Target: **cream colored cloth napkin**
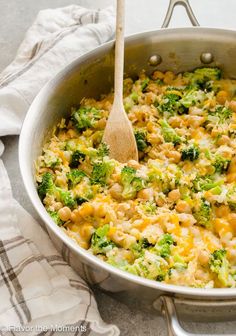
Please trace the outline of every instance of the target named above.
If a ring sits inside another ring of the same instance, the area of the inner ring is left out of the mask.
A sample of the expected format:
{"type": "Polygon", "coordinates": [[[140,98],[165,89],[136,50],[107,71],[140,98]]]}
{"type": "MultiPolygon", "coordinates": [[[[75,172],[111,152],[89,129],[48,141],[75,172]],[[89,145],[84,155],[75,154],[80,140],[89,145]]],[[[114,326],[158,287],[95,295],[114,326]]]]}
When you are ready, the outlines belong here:
{"type": "MultiPolygon", "coordinates": [[[[81,335],[120,335],[117,326],[105,324],[100,317],[93,294],[87,285],[72,269],[55,249],[47,235],[36,222],[13,198],[7,173],[0,159],[0,335],[81,335]]],[[[18,134],[28,108],[34,97],[43,85],[63,67],[83,53],[110,39],[114,32],[114,16],[112,10],[92,11],[76,6],[70,6],[63,8],[41,11],[33,25],[28,31],[15,59],[3,72],[0,76],[0,135],[13,134],[18,134]]],[[[0,141],[0,157],[3,152],[4,148],[0,141]]]]}
{"type": "Polygon", "coordinates": [[[90,10],[74,5],[57,9],[49,9],[40,11],[35,21],[26,34],[25,38],[19,48],[16,56],[14,60],[0,75],[0,135],[19,134],[24,117],[32,101],[43,85],[61,70],[65,66],[86,52],[109,40],[114,35],[115,19],[113,9],[109,8],[99,11],[90,10]]]}

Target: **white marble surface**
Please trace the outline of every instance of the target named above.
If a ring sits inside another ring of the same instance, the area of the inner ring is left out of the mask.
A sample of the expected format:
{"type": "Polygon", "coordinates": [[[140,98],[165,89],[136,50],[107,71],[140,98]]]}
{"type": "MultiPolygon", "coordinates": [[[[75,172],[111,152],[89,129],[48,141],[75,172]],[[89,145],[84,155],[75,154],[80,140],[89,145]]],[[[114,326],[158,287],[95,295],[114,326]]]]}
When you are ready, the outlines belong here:
{"type": "MultiPolygon", "coordinates": [[[[0,71],[12,60],[17,49],[27,29],[40,9],[57,7],[72,4],[71,0],[0,0],[0,71]]],[[[121,336],[148,336],[167,335],[165,324],[161,317],[144,312],[137,302],[131,302],[128,306],[122,303],[117,299],[96,289],[95,292],[99,308],[104,320],[117,324],[121,330],[121,336]]],[[[168,0],[126,0],[126,34],[155,29],[161,26],[168,4],[168,0]]],[[[236,22],[235,18],[236,8],[236,0],[190,0],[193,9],[199,21],[202,26],[236,29],[236,22]]],[[[14,194],[17,200],[31,213],[38,218],[31,205],[22,183],[19,170],[17,150],[18,148],[18,136],[11,136],[2,138],[6,147],[3,159],[8,171],[12,184],[14,194]]],[[[236,317],[234,322],[221,322],[195,324],[189,322],[185,323],[185,327],[192,332],[196,332],[202,335],[205,333],[223,333],[227,334],[232,333],[236,334],[236,317]]],[[[115,0],[74,0],[73,3],[93,8],[101,8],[106,6],[115,4],[115,0]]],[[[171,22],[171,27],[189,26],[190,24],[184,12],[183,8],[177,8],[173,19],[171,22]]]]}

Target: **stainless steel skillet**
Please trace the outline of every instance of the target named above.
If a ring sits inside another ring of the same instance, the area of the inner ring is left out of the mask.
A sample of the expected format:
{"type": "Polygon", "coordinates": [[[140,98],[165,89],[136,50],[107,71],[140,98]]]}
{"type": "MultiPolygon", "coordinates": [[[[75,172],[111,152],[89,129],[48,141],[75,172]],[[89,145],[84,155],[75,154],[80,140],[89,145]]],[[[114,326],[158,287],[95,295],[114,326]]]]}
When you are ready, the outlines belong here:
{"type": "MultiPolygon", "coordinates": [[[[97,98],[103,93],[109,92],[113,84],[114,40],[101,46],[81,57],[68,66],[44,87],[35,99],[28,112],[21,132],[19,148],[19,158],[22,177],[28,194],[35,208],[45,223],[47,229],[55,245],[59,248],[63,244],[66,257],[85,279],[92,284],[98,284],[101,288],[113,292],[125,292],[127,302],[131,296],[139,297],[141,303],[149,307],[160,308],[160,297],[167,318],[169,335],[191,335],[183,330],[178,321],[175,308],[175,302],[181,309],[190,310],[190,306],[210,308],[222,307],[220,315],[225,319],[236,312],[229,314],[228,306],[232,311],[234,304],[236,307],[236,289],[208,289],[192,288],[169,285],[138,277],[115,268],[105,263],[81,248],[64,233],[51,219],[44,208],[37,194],[34,176],[34,161],[41,151],[42,145],[49,135],[52,126],[70,111],[70,107],[77,105],[84,96],[97,98]]],[[[191,9],[187,0],[171,0],[167,15],[163,24],[163,28],[168,26],[175,5],[183,5],[186,9],[194,28],[160,29],[133,35],[125,39],[125,74],[134,77],[143,69],[150,73],[157,69],[162,71],[169,70],[176,72],[187,71],[203,65],[218,66],[222,68],[226,76],[236,79],[236,31],[197,27],[198,23],[191,9]]]]}

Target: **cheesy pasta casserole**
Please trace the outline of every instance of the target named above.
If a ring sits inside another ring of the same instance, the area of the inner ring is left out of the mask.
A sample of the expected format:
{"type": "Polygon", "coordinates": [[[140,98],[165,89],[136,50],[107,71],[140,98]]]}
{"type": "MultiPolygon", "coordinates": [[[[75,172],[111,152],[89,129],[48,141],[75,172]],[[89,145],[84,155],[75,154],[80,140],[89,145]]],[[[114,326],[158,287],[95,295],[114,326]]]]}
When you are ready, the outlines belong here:
{"type": "Polygon", "coordinates": [[[113,102],[113,93],[102,96],[100,100],[85,98],[81,101],[80,106],[72,108],[71,115],[66,119],[62,119],[52,132],[50,140],[45,144],[36,164],[36,178],[38,186],[38,193],[47,211],[57,225],[81,246],[109,264],[142,277],[170,284],[205,288],[222,287],[236,287],[236,80],[222,79],[221,70],[217,68],[200,68],[193,71],[176,75],[169,71],[163,73],[157,70],[149,77],[144,72],[135,80],[128,78],[124,80],[124,106],[133,127],[139,153],[139,162],[133,161],[122,164],[109,158],[109,148],[102,140],[107,118],[113,102]]]}

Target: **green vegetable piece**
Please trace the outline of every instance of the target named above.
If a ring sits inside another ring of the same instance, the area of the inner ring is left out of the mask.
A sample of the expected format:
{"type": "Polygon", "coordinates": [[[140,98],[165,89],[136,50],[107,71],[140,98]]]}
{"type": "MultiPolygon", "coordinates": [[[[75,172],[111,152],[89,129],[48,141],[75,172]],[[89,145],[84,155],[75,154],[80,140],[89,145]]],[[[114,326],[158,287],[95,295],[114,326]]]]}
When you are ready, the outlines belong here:
{"type": "Polygon", "coordinates": [[[186,108],[188,108],[199,103],[203,102],[205,98],[205,94],[203,91],[199,90],[192,89],[186,92],[185,93],[180,101],[181,104],[186,108]]]}
{"type": "Polygon", "coordinates": [[[43,175],[42,180],[38,187],[38,193],[41,199],[43,200],[47,193],[54,195],[57,200],[62,202],[63,204],[64,205],[73,208],[76,204],[76,203],[72,196],[70,191],[64,190],[60,188],[55,186],[53,182],[53,178],[51,173],[48,172],[43,175]]]}
{"type": "Polygon", "coordinates": [[[190,72],[184,73],[184,77],[189,79],[189,83],[192,88],[195,87],[198,89],[207,90],[209,87],[209,83],[219,80],[221,77],[221,70],[218,68],[210,68],[204,67],[206,68],[199,68],[194,71],[195,72],[188,73],[190,72]]]}
{"type": "Polygon", "coordinates": [[[72,154],[71,159],[69,166],[72,168],[77,168],[80,163],[85,159],[85,154],[81,152],[78,150],[77,150],[72,154]]]}
{"type": "Polygon", "coordinates": [[[136,259],[132,265],[127,265],[122,268],[122,269],[127,271],[135,275],[158,281],[163,281],[165,278],[166,274],[166,270],[163,264],[163,260],[164,261],[161,257],[149,252],[150,251],[145,251],[144,255],[136,259]]]}
{"type": "Polygon", "coordinates": [[[211,255],[209,262],[209,265],[210,269],[212,272],[217,274],[218,278],[223,285],[226,286],[228,285],[229,269],[229,263],[226,257],[226,250],[224,249],[218,249],[220,250],[215,250],[211,255]]]}
{"type": "Polygon", "coordinates": [[[136,243],[132,245],[131,249],[134,254],[135,257],[137,258],[143,255],[146,249],[147,249],[153,246],[147,239],[148,238],[143,238],[141,239],[136,243]]]}
{"type": "Polygon", "coordinates": [[[77,198],[76,196],[76,201],[77,205],[81,205],[82,204],[89,201],[87,198],[82,197],[78,196],[77,198]]]}
{"type": "Polygon", "coordinates": [[[200,148],[193,144],[185,148],[181,151],[181,159],[184,160],[188,160],[193,161],[198,159],[200,152],[200,148]]]}
{"type": "Polygon", "coordinates": [[[53,220],[58,226],[62,226],[64,222],[61,220],[59,216],[57,211],[47,211],[53,220]]]}
{"type": "Polygon", "coordinates": [[[137,103],[138,105],[138,99],[139,97],[137,92],[133,91],[130,95],[130,97],[136,105],[137,103]]]}
{"type": "Polygon", "coordinates": [[[211,189],[211,193],[214,195],[220,195],[222,192],[222,188],[219,186],[217,186],[211,189]]]}
{"type": "Polygon", "coordinates": [[[98,157],[101,157],[102,158],[106,156],[109,156],[109,148],[107,144],[102,142],[101,144],[100,142],[99,148],[98,146],[97,153],[98,157]]]}
{"type": "Polygon", "coordinates": [[[194,71],[194,76],[198,78],[199,79],[216,80],[220,80],[222,76],[222,72],[219,68],[215,68],[206,67],[202,68],[199,68],[194,71]]]}
{"type": "Polygon", "coordinates": [[[226,196],[227,202],[229,206],[232,211],[236,211],[236,186],[234,185],[230,187],[229,188],[226,196]]]}
{"type": "Polygon", "coordinates": [[[167,113],[170,115],[173,115],[177,113],[180,114],[186,113],[187,111],[187,109],[181,103],[181,98],[179,95],[172,93],[168,93],[168,90],[167,93],[164,94],[162,99],[159,105],[158,104],[158,108],[162,114],[167,113]]]}
{"type": "Polygon", "coordinates": [[[163,120],[160,120],[161,131],[164,138],[165,142],[171,142],[175,145],[177,145],[181,143],[182,142],[182,138],[178,135],[177,134],[173,128],[168,124],[166,120],[162,119],[163,120]]]}
{"type": "Polygon", "coordinates": [[[141,177],[137,177],[136,174],[136,170],[128,166],[124,166],[121,172],[121,183],[123,186],[123,190],[122,194],[123,198],[127,199],[131,199],[135,197],[138,191],[143,190],[141,189],[145,188],[145,182],[141,177]]]}
{"type": "Polygon", "coordinates": [[[135,137],[138,149],[138,150],[143,152],[148,146],[149,144],[146,138],[147,134],[145,131],[141,131],[139,130],[135,132],[135,137]]]}
{"type": "Polygon", "coordinates": [[[209,190],[213,190],[217,191],[221,190],[220,185],[221,185],[225,182],[222,180],[214,181],[214,176],[212,176],[206,175],[208,176],[201,177],[201,176],[194,179],[193,184],[195,192],[196,191],[201,191],[205,190],[205,191],[209,190]],[[217,188],[219,189],[216,189],[217,188]]]}
{"type": "Polygon", "coordinates": [[[60,165],[61,161],[62,160],[58,158],[55,154],[56,153],[51,152],[46,150],[43,157],[44,159],[45,166],[50,168],[54,168],[60,165]]]}
{"type": "Polygon", "coordinates": [[[70,191],[63,190],[59,188],[57,188],[57,191],[59,195],[59,198],[64,205],[69,207],[71,208],[75,206],[76,204],[76,202],[73,198],[70,191]]]}
{"type": "Polygon", "coordinates": [[[93,234],[91,238],[91,248],[94,254],[105,254],[111,250],[116,246],[111,240],[107,238],[107,234],[108,234],[110,228],[109,224],[107,224],[103,226],[98,228],[93,234]]]}
{"type": "Polygon", "coordinates": [[[104,186],[106,185],[108,180],[114,169],[114,165],[112,161],[106,161],[102,160],[104,161],[95,162],[93,165],[93,168],[91,178],[91,183],[94,184],[101,184],[99,185],[104,186]]]}
{"type": "Polygon", "coordinates": [[[214,161],[213,165],[215,168],[215,172],[218,173],[222,174],[227,171],[228,167],[229,167],[230,161],[229,159],[226,159],[218,155],[215,157],[215,161],[214,161]]]}
{"type": "Polygon", "coordinates": [[[84,171],[78,169],[74,169],[69,172],[71,173],[67,173],[67,178],[72,186],[73,187],[80,183],[83,179],[83,178],[87,176],[84,171]]]}
{"type": "Polygon", "coordinates": [[[233,113],[231,109],[221,105],[219,106],[217,106],[215,110],[214,114],[218,116],[220,120],[220,123],[224,123],[224,122],[232,117],[232,113],[233,113]]]}
{"type": "Polygon", "coordinates": [[[151,214],[155,214],[157,210],[157,206],[155,202],[149,201],[145,202],[147,203],[142,204],[142,209],[146,212],[144,213],[151,214]]]}
{"type": "Polygon", "coordinates": [[[178,106],[177,103],[180,99],[181,98],[179,95],[171,93],[168,93],[164,94],[161,102],[159,105],[159,107],[160,111],[164,113],[165,112],[170,112],[168,113],[173,114],[175,113],[177,109],[176,107],[178,106]]]}
{"type": "Polygon", "coordinates": [[[142,92],[144,92],[148,85],[150,80],[151,79],[148,78],[144,79],[141,83],[141,88],[142,92]]]}
{"type": "Polygon", "coordinates": [[[161,236],[161,238],[155,247],[155,248],[163,259],[164,257],[165,259],[169,257],[171,253],[171,247],[174,243],[174,242],[173,238],[171,234],[166,233],[161,236]]]}
{"type": "Polygon", "coordinates": [[[187,264],[183,259],[182,257],[181,257],[177,254],[173,256],[174,264],[174,269],[179,270],[177,271],[182,271],[186,269],[188,265],[187,264]]]}
{"type": "Polygon", "coordinates": [[[82,131],[88,128],[92,128],[96,122],[100,119],[102,115],[101,111],[93,107],[84,106],[79,108],[80,109],[74,110],[71,116],[71,120],[73,124],[78,131],[82,131]]]}
{"type": "Polygon", "coordinates": [[[203,199],[202,198],[200,206],[198,210],[194,212],[194,216],[197,221],[197,224],[204,227],[209,228],[210,226],[211,212],[212,212],[210,203],[203,199]]]}
{"type": "Polygon", "coordinates": [[[38,193],[41,200],[45,197],[47,193],[52,192],[53,192],[54,185],[53,182],[52,174],[48,172],[47,172],[43,174],[42,178],[42,182],[39,184],[38,189],[38,193]]]}

